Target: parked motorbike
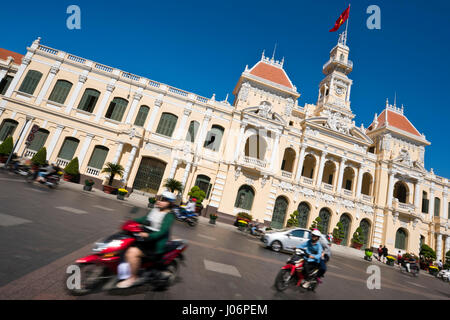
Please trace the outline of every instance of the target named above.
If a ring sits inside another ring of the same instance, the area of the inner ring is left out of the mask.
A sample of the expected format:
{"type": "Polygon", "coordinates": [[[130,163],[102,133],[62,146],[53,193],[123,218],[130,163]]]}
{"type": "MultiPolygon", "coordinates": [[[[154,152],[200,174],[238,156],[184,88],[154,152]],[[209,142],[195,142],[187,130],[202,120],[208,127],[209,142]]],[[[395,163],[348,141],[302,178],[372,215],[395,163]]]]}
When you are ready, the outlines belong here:
{"type": "MultiPolygon", "coordinates": [[[[409,269],[410,269],[409,273],[410,273],[415,277],[417,277],[419,274],[419,267],[417,263],[410,263],[409,269]]],[[[407,269],[405,261],[400,264],[400,271],[403,273],[408,273],[408,269],[407,269]]]]}
{"type": "MultiPolygon", "coordinates": [[[[112,280],[118,281],[118,268],[122,261],[125,251],[134,243],[143,239],[138,234],[144,231],[143,225],[131,220],[123,224],[120,232],[110,236],[103,241],[96,244],[91,255],[79,259],[75,262],[81,271],[81,279],[79,288],[69,289],[70,293],[74,295],[82,295],[90,293],[101,285],[112,280]]],[[[143,258],[139,275],[138,285],[149,284],[156,288],[161,289],[168,287],[174,283],[178,274],[180,264],[184,258],[182,253],[187,247],[187,242],[184,240],[173,240],[167,242],[163,255],[159,260],[155,260],[155,257],[148,256],[143,258]],[[170,275],[164,277],[162,273],[170,275]]]]}
{"type": "Polygon", "coordinates": [[[441,279],[445,282],[449,282],[450,281],[449,277],[450,279],[450,270],[440,270],[438,274],[436,276],[441,279]]]}
{"type": "Polygon", "coordinates": [[[197,225],[198,223],[198,218],[197,214],[188,212],[185,211],[184,208],[180,207],[177,207],[173,210],[175,213],[176,220],[188,223],[189,226],[193,227],[197,225]]]}
{"type": "Polygon", "coordinates": [[[283,266],[277,275],[275,281],[275,286],[276,290],[281,292],[285,290],[290,286],[301,287],[310,291],[314,291],[318,284],[317,278],[318,268],[314,269],[309,276],[309,280],[304,279],[303,270],[307,255],[306,251],[304,249],[296,248],[294,255],[289,258],[285,266],[283,266]]]}

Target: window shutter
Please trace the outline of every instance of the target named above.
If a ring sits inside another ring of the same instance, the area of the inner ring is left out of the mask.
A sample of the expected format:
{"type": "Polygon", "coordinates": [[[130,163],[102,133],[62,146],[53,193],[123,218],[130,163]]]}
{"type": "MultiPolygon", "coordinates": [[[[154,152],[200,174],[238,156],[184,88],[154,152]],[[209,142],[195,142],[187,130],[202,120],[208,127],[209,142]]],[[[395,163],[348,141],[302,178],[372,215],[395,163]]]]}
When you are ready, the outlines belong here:
{"type": "Polygon", "coordinates": [[[31,95],[33,94],[42,76],[42,73],[38,71],[33,70],[29,70],[27,74],[20,87],[18,91],[30,94],[31,95]]]}
{"type": "Polygon", "coordinates": [[[110,149],[100,146],[96,146],[93,152],[90,160],[88,164],[89,167],[98,169],[102,169],[107,155],[109,150],[110,149]]]}
{"type": "Polygon", "coordinates": [[[79,104],[78,109],[92,113],[95,107],[97,101],[101,93],[96,90],[90,89],[86,89],[81,100],[79,104]]]}
{"type": "Polygon", "coordinates": [[[58,80],[55,85],[50,95],[48,100],[56,102],[61,104],[65,104],[64,103],[71,89],[72,85],[73,84],[69,82],[64,80],[58,80]]]}
{"type": "Polygon", "coordinates": [[[159,125],[158,123],[157,133],[160,134],[170,137],[171,137],[175,128],[176,124],[178,118],[175,115],[167,113],[163,113],[160,120],[159,125]]]}
{"type": "Polygon", "coordinates": [[[72,160],[79,143],[78,139],[66,138],[60,151],[58,155],[58,159],[59,158],[67,160],[72,160]]]}
{"type": "Polygon", "coordinates": [[[191,121],[186,138],[186,141],[194,142],[195,140],[196,135],[198,131],[199,125],[200,124],[196,121],[191,121]]]}
{"type": "Polygon", "coordinates": [[[49,132],[45,130],[45,131],[41,129],[37,131],[33,140],[29,146],[28,149],[35,151],[39,151],[44,145],[46,141],[49,134],[49,132]]]}
{"type": "Polygon", "coordinates": [[[0,129],[0,141],[4,141],[8,136],[13,135],[14,132],[18,124],[16,121],[7,119],[9,120],[7,120],[4,121],[2,126],[0,129]]]}
{"type": "Polygon", "coordinates": [[[11,82],[13,78],[12,76],[6,76],[0,83],[0,94],[3,95],[5,94],[8,89],[11,82]]]}
{"type": "Polygon", "coordinates": [[[137,115],[134,125],[143,127],[142,126],[144,125],[149,112],[149,108],[146,106],[141,106],[137,115]]]}

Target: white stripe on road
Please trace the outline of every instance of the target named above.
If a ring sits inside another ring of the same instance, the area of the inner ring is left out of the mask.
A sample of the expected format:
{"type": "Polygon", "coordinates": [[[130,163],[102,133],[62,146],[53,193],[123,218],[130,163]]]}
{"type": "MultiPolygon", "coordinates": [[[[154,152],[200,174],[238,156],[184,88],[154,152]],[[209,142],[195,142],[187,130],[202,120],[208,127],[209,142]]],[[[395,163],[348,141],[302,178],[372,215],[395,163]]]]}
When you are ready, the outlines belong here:
{"type": "Polygon", "coordinates": [[[114,209],[109,208],[98,205],[94,205],[93,207],[108,211],[114,211],[114,209]]]}
{"type": "Polygon", "coordinates": [[[14,179],[4,178],[0,178],[0,181],[4,181],[19,182],[27,182],[24,180],[14,179]]]}
{"type": "Polygon", "coordinates": [[[202,234],[200,234],[197,236],[211,240],[214,240],[215,242],[216,238],[207,236],[202,234]]]}
{"type": "Polygon", "coordinates": [[[0,213],[0,226],[6,227],[18,225],[32,222],[32,221],[20,218],[5,214],[0,213]]]}
{"type": "Polygon", "coordinates": [[[424,286],[420,285],[413,282],[412,282],[406,281],[411,284],[422,288],[427,288],[424,286]]]}
{"type": "Polygon", "coordinates": [[[46,193],[46,192],[41,190],[30,188],[25,188],[28,190],[40,193],[46,193]]]}
{"type": "Polygon", "coordinates": [[[70,212],[77,214],[85,214],[88,212],[86,211],[70,207],[56,207],[54,208],[70,212]]]}
{"type": "Polygon", "coordinates": [[[237,268],[231,265],[224,264],[211,261],[207,260],[204,260],[205,269],[207,270],[216,272],[230,275],[238,277],[242,277],[237,269],[237,268]]]}
{"type": "Polygon", "coordinates": [[[338,269],[342,269],[341,268],[331,264],[328,264],[329,268],[330,267],[338,269]]]}

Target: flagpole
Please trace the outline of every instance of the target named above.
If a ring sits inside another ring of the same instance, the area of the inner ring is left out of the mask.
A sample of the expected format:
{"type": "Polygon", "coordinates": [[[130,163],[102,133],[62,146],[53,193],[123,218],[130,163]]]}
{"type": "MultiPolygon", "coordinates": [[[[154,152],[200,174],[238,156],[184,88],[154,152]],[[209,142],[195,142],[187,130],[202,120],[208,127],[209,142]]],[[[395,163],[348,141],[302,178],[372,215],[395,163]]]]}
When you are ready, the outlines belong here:
{"type": "MultiPolygon", "coordinates": [[[[344,45],[346,45],[347,39],[348,32],[347,34],[348,29],[349,15],[346,22],[345,37],[344,45]]],[[[350,9],[350,5],[349,3],[349,7],[350,9]]]]}

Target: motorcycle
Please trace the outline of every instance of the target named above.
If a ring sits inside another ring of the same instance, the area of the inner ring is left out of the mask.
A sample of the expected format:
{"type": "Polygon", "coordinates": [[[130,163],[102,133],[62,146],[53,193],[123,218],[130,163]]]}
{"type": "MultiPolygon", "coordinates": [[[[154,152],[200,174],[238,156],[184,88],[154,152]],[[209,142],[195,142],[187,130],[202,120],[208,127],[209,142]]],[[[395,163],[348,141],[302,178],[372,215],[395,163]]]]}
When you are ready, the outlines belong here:
{"type": "MultiPolygon", "coordinates": [[[[419,266],[416,264],[418,263],[410,263],[409,269],[410,269],[409,273],[410,273],[415,277],[417,277],[419,274],[419,266]]],[[[408,273],[408,269],[407,269],[405,261],[400,264],[400,271],[403,273],[408,273]]]]}
{"type": "Polygon", "coordinates": [[[318,284],[317,276],[318,268],[314,269],[309,276],[309,280],[304,279],[303,270],[307,255],[306,251],[304,249],[296,248],[295,250],[295,254],[288,259],[286,265],[282,267],[276,277],[275,282],[275,286],[276,290],[281,292],[285,290],[290,286],[294,285],[310,291],[314,291],[318,284]]]}
{"type": "MultiPolygon", "coordinates": [[[[72,295],[84,295],[90,293],[104,283],[111,281],[117,282],[121,273],[123,274],[128,264],[123,262],[123,257],[127,249],[134,243],[143,239],[138,234],[144,231],[143,225],[131,220],[123,224],[120,232],[110,236],[103,241],[95,244],[92,254],[74,261],[80,269],[81,280],[79,287],[74,289],[68,289],[72,295]]],[[[184,259],[183,252],[187,247],[187,242],[184,240],[173,240],[167,242],[163,255],[155,261],[155,257],[149,256],[143,257],[139,274],[138,285],[149,284],[158,289],[163,289],[172,285],[175,281],[177,277],[180,264],[184,259]]]]}
{"type": "Polygon", "coordinates": [[[182,207],[178,207],[174,209],[175,215],[176,220],[183,222],[187,222],[189,226],[193,227],[197,225],[198,223],[198,216],[194,213],[186,212],[184,208],[182,207]]]}
{"type": "MultiPolygon", "coordinates": [[[[59,185],[60,179],[61,174],[62,176],[62,172],[55,172],[57,173],[50,174],[44,177],[44,180],[40,180],[39,183],[46,185],[51,189],[55,188],[59,185]]],[[[31,183],[36,180],[37,176],[37,172],[35,172],[31,170],[27,172],[27,174],[26,179],[28,183],[31,183]]]]}
{"type": "Polygon", "coordinates": [[[436,276],[436,277],[441,279],[445,282],[449,282],[450,281],[449,277],[450,279],[450,270],[443,270],[445,269],[439,271],[439,272],[436,276]]]}

